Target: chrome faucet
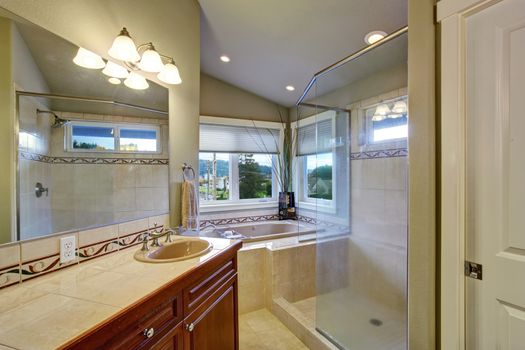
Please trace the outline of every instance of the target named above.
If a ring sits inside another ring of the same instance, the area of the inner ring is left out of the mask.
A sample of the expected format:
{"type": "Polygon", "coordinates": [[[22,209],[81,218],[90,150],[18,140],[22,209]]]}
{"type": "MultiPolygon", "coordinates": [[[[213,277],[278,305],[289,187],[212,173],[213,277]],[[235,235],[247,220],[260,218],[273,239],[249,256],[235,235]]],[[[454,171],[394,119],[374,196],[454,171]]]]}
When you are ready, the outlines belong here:
{"type": "Polygon", "coordinates": [[[206,229],[210,227],[214,229],[215,230],[217,229],[216,225],[212,223],[209,223],[204,226],[205,227],[200,228],[200,231],[204,231],[206,229]]]}

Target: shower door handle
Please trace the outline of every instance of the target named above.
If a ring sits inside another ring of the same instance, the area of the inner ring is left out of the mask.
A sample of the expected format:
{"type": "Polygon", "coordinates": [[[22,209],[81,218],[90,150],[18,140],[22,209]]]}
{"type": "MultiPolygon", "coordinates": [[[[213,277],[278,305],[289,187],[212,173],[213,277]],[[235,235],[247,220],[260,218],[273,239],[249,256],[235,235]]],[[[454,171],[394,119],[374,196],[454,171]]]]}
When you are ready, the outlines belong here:
{"type": "Polygon", "coordinates": [[[48,195],[48,190],[47,186],[45,189],[43,186],[40,182],[37,182],[35,186],[35,194],[37,198],[40,198],[45,191],[46,194],[46,198],[48,195]]]}

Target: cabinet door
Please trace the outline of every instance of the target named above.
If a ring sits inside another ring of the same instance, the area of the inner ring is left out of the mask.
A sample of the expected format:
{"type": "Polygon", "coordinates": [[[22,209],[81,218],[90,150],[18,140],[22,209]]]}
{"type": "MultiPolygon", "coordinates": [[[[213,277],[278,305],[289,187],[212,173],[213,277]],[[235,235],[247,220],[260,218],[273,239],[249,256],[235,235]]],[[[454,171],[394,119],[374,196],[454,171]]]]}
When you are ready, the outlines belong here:
{"type": "Polygon", "coordinates": [[[152,350],[183,350],[183,323],[181,322],[175,327],[154,344],[148,344],[145,348],[152,350]]]}
{"type": "Polygon", "coordinates": [[[184,320],[184,350],[238,350],[238,341],[237,298],[237,291],[236,276],[233,280],[219,288],[218,293],[200,306],[184,320]]]}

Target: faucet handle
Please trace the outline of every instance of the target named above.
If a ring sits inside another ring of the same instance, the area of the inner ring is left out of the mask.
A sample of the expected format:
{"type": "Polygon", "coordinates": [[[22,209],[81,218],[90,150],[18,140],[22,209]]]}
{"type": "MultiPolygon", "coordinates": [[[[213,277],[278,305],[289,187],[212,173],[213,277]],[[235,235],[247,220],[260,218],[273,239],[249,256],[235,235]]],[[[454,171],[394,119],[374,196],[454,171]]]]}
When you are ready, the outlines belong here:
{"type": "Polygon", "coordinates": [[[149,231],[147,232],[145,232],[142,236],[142,246],[141,251],[149,251],[148,242],[148,240],[150,235],[149,231]]]}
{"type": "Polygon", "coordinates": [[[171,235],[176,233],[175,232],[173,229],[168,229],[170,228],[166,229],[165,228],[166,240],[165,238],[165,243],[171,243],[172,241],[171,235]]]}

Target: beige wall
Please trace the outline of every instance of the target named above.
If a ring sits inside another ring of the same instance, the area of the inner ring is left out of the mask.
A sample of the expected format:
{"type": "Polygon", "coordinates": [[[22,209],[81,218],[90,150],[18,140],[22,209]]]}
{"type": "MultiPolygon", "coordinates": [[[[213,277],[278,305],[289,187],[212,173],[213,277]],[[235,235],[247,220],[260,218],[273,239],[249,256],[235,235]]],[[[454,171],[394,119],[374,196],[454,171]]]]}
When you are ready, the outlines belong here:
{"type": "Polygon", "coordinates": [[[252,93],[210,76],[201,72],[201,84],[200,111],[201,115],[222,117],[271,121],[281,122],[279,112],[280,110],[284,121],[288,121],[288,109],[252,93]]]}
{"type": "MultiPolygon", "coordinates": [[[[200,8],[197,0],[160,0],[155,2],[155,7],[148,2],[139,0],[105,0],[75,1],[74,5],[68,0],[27,1],[9,0],[0,0],[0,6],[78,45],[107,57],[107,51],[113,40],[123,26],[127,27],[138,44],[152,40],[161,52],[174,57],[179,67],[183,81],[181,85],[170,87],[169,97],[170,115],[170,200],[171,224],[176,225],[180,219],[180,202],[179,189],[182,178],[180,164],[186,162],[198,167],[198,139],[200,64],[200,35],[199,26],[200,8]],[[146,11],[149,15],[143,16],[146,11]]],[[[154,74],[146,76],[158,82],[154,74]]],[[[7,42],[2,39],[2,45],[7,42]]]]}
{"type": "Polygon", "coordinates": [[[14,169],[13,158],[14,143],[13,134],[14,136],[12,118],[14,109],[13,102],[11,56],[11,21],[0,17],[0,78],[0,113],[0,160],[3,170],[0,174],[0,243],[11,241],[11,235],[12,217],[13,209],[11,205],[13,184],[13,173],[14,169]]]}
{"type": "Polygon", "coordinates": [[[439,349],[436,334],[436,176],[436,60],[434,10],[434,0],[409,0],[408,79],[409,108],[411,116],[409,120],[409,175],[409,207],[409,270],[408,274],[409,302],[409,349],[439,349]]]}

